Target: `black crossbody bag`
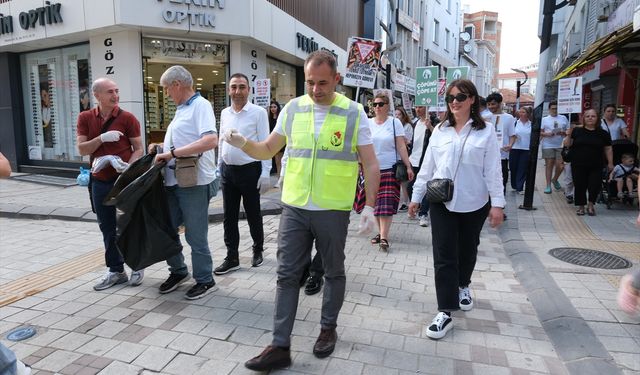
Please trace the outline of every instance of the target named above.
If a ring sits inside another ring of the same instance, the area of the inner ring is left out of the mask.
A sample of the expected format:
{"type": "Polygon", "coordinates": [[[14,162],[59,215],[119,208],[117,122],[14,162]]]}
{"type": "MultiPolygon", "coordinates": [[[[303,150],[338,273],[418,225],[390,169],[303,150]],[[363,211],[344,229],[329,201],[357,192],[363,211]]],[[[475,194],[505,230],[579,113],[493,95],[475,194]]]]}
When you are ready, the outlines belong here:
{"type": "Polygon", "coordinates": [[[466,136],[462,146],[454,174],[453,179],[448,178],[434,179],[427,182],[426,196],[428,201],[432,203],[444,203],[452,200],[454,188],[454,181],[458,171],[463,155],[463,150],[469,135],[473,128],[470,129],[466,136]]]}

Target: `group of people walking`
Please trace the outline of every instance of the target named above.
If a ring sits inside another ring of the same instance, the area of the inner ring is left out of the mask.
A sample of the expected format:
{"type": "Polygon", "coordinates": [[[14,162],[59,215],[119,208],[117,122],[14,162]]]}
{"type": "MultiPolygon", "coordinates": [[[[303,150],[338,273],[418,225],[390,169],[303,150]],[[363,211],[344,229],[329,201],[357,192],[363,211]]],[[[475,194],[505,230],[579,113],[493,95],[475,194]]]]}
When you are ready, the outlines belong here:
{"type": "MultiPolygon", "coordinates": [[[[491,228],[500,225],[504,219],[506,173],[511,166],[513,190],[523,191],[531,127],[531,110],[521,109],[518,121],[501,111],[502,96],[492,93],[486,100],[491,114],[483,119],[480,108],[480,97],[471,80],[454,80],[446,90],[447,111],[439,125],[430,120],[425,106],[416,106],[417,121],[413,127],[401,110],[392,118],[390,97],[377,94],[373,101],[374,118],[369,119],[361,105],[334,91],[340,80],[334,56],[326,51],[311,52],[304,64],[306,94],[283,105],[273,102],[268,111],[249,102],[250,80],[241,73],[232,74],[227,87],[232,104],[222,111],[218,132],[211,103],[194,91],[192,75],[182,66],[172,66],[163,73],[159,84],[178,107],[161,144],[149,144],[148,153],[156,153],[155,162],[164,164],[164,178],[173,229],[184,225],[185,239],[190,246],[194,283],[185,294],[186,299],[199,299],[216,289],[215,275],[222,275],[240,268],[238,217],[242,199],[253,243],[251,265],[256,268],[263,263],[264,235],[259,196],[272,187],[269,176],[274,156],[281,182],[283,209],[278,230],[277,269],[273,339],[260,354],[244,363],[247,368],[261,372],[291,365],[291,335],[296,316],[300,285],[312,267],[314,293],[324,285],[319,334],[312,351],[320,359],[333,353],[338,337],[336,328],[346,289],[345,254],[347,231],[356,192],[364,203],[360,213],[359,234],[375,233],[371,242],[386,252],[390,247],[389,234],[393,217],[400,208],[401,185],[395,169],[405,167],[409,216],[419,216],[421,225],[430,218],[438,311],[425,333],[432,339],[442,338],[453,326],[452,311],[473,309],[474,302],[470,285],[477,257],[481,231],[487,218],[491,228]],[[208,204],[217,193],[217,179],[222,187],[224,215],[224,241],[228,252],[222,264],[214,269],[208,241],[208,204]],[[188,186],[182,184],[177,172],[184,158],[195,158],[196,179],[188,186]],[[449,197],[434,198],[429,183],[434,180],[450,181],[449,197]],[[317,249],[312,263],[312,247],[317,249]]],[[[78,120],[78,144],[81,155],[116,155],[130,163],[143,154],[139,124],[133,115],[119,108],[118,85],[102,77],[94,82],[93,91],[98,107],[82,113],[78,120]]],[[[129,281],[115,242],[115,211],[102,205],[102,200],[113,185],[118,173],[107,168],[103,174],[94,174],[93,200],[105,244],[108,273],[94,288],[100,290],[129,281]]],[[[159,287],[159,293],[171,293],[191,278],[182,253],[168,259],[169,276],[159,287]]],[[[598,121],[585,118],[584,129],[570,134],[577,155],[582,144],[593,144],[596,137],[606,149],[606,136],[582,138],[598,121]]],[[[563,123],[551,122],[550,138],[569,134],[563,123]]],[[[129,283],[142,283],[143,272],[139,269],[129,283]]],[[[576,189],[590,182],[576,179],[576,189]]],[[[556,185],[559,171],[547,182],[556,185]]],[[[575,167],[579,172],[586,168],[578,162],[575,167]]],[[[557,154],[546,153],[550,159],[557,160],[557,154]]]]}

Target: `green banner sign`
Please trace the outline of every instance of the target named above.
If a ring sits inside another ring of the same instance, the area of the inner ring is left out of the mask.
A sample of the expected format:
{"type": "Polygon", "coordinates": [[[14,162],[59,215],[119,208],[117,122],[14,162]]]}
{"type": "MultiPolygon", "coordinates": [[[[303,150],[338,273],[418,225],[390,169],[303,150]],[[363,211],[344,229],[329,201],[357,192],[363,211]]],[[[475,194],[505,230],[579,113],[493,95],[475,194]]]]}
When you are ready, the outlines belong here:
{"type": "Polygon", "coordinates": [[[415,106],[433,106],[437,105],[438,93],[438,67],[434,66],[430,66],[428,67],[420,67],[416,68],[416,89],[415,106]]]}
{"type": "Polygon", "coordinates": [[[469,67],[465,66],[458,66],[456,67],[449,67],[447,68],[446,79],[447,86],[453,81],[459,79],[467,79],[469,71],[469,67]]]}

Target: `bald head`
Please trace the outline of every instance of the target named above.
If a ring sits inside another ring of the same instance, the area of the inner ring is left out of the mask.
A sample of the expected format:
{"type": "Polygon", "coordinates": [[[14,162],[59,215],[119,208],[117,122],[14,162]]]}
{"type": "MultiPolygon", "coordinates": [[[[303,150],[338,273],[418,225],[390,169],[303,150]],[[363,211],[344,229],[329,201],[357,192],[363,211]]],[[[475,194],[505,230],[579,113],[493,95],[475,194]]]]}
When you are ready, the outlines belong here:
{"type": "Polygon", "coordinates": [[[102,77],[95,80],[92,85],[92,91],[101,110],[106,111],[110,110],[117,106],[119,101],[119,91],[118,87],[116,83],[110,79],[102,77]]]}

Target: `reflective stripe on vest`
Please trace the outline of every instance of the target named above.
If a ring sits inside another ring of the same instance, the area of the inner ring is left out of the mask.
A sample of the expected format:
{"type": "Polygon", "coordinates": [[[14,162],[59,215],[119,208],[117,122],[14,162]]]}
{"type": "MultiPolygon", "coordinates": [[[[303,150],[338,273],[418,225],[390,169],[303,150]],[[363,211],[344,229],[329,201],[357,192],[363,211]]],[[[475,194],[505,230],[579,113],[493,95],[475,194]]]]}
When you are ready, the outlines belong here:
{"type": "Polygon", "coordinates": [[[360,105],[337,93],[329,110],[316,141],[314,123],[313,102],[307,95],[292,100],[283,112],[283,130],[287,138],[288,161],[285,171],[282,199],[284,203],[296,206],[303,206],[309,203],[309,197],[319,208],[338,210],[350,210],[354,199],[357,176],[357,135],[360,117],[360,105]]]}

